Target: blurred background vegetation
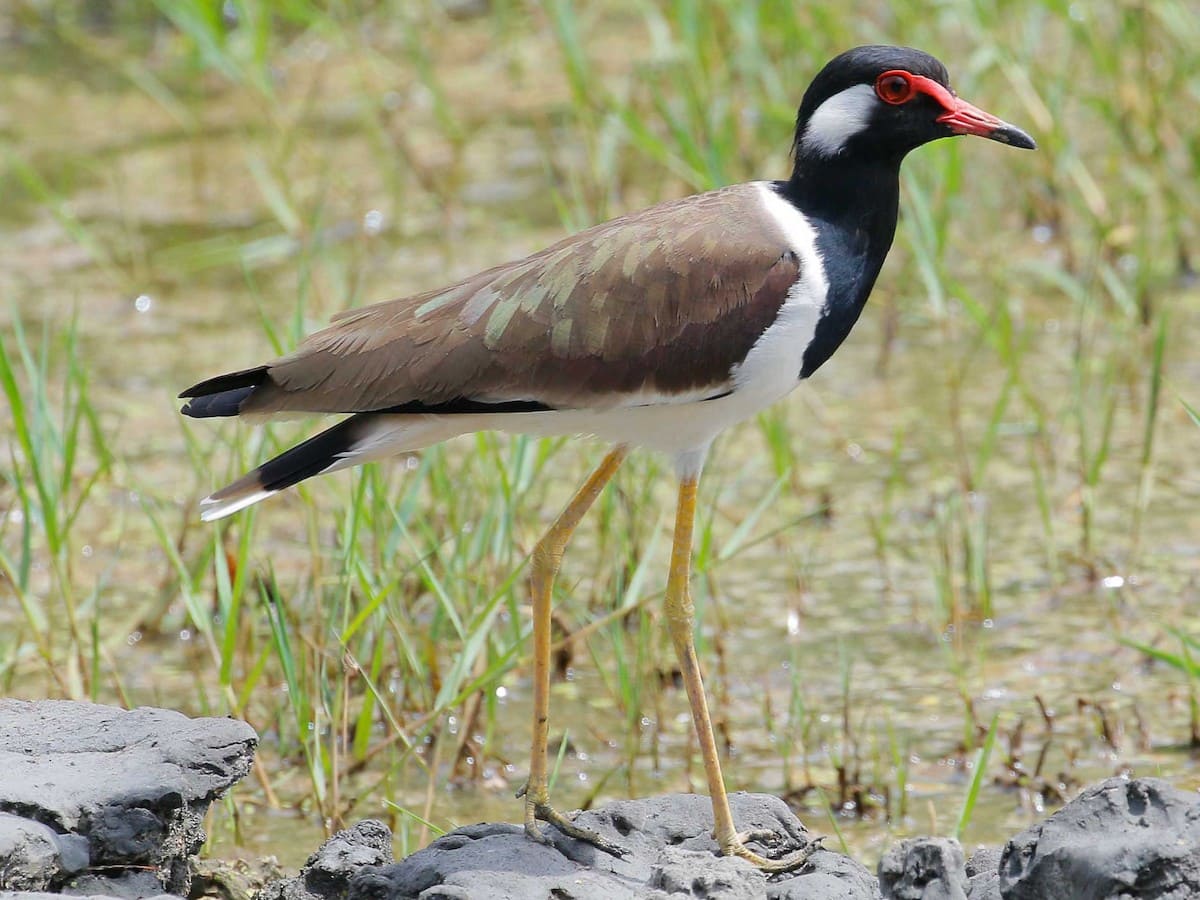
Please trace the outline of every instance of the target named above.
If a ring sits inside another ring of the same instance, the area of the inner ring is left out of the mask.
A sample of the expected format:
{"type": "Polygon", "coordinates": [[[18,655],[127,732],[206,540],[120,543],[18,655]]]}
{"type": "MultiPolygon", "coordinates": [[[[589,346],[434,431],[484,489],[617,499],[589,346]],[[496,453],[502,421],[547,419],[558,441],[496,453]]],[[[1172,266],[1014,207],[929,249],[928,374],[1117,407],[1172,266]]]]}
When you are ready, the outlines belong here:
{"type": "MultiPolygon", "coordinates": [[[[1092,779],[1126,770],[1198,785],[1197,638],[1200,366],[1196,258],[1200,245],[1200,18],[1192,1],[935,0],[815,4],[772,0],[547,0],[225,0],[8,0],[0,14],[0,684],[5,695],[72,697],[247,718],[264,738],[255,774],[215,815],[216,850],[303,859],[325,830],[367,815],[388,819],[404,853],[458,823],[517,817],[529,736],[524,555],[603,447],[476,435],[396,462],[320,479],[213,527],[197,522],[198,499],[316,426],[183,422],[173,395],[197,379],[282,352],[341,308],[427,289],[544,246],[565,232],[659,200],[747,178],[786,176],[793,112],[811,76],[837,51],[868,41],[917,45],[946,61],[961,95],[1036,135],[1039,153],[1014,153],[980,141],[944,141],[907,162],[897,243],[857,333],[808,387],[720,441],[706,475],[697,559],[700,643],[733,788],[779,792],[817,832],[833,833],[870,865],[896,835],[934,831],[995,843],[1092,779]]],[[[674,486],[660,460],[644,456],[623,471],[567,553],[556,613],[561,640],[552,713],[560,806],[704,785],[669,647],[658,621],[674,486]]]]}

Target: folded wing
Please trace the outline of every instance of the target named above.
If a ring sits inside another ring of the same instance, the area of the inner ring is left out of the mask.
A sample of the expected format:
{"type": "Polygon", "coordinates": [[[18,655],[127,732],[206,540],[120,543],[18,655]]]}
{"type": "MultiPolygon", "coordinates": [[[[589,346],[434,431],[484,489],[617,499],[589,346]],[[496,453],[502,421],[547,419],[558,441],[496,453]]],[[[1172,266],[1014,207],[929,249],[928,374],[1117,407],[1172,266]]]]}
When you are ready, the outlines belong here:
{"type": "Polygon", "coordinates": [[[330,326],[308,337],[293,353],[269,363],[202,382],[180,395],[194,398],[184,411],[192,415],[365,412],[373,411],[442,413],[591,407],[662,401],[728,390],[731,370],[772,322],[800,274],[799,261],[776,223],[764,211],[758,186],[745,184],[664,204],[588,229],[530,257],[479,273],[445,289],[349,311],[336,317],[330,326]]]}

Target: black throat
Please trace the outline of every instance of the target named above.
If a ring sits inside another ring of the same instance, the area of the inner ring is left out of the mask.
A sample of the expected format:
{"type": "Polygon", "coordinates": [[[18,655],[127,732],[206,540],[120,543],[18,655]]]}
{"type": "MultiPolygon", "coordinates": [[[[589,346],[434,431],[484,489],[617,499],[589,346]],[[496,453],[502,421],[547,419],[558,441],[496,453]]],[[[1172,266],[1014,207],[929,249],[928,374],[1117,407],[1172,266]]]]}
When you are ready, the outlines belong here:
{"type": "Polygon", "coordinates": [[[852,155],[830,158],[798,155],[791,180],[775,183],[776,190],[802,213],[816,230],[816,245],[824,266],[829,289],[813,339],[804,352],[800,377],[807,378],[833,354],[854,327],[876,280],[893,240],[898,214],[900,159],[855,159],[852,155]]]}

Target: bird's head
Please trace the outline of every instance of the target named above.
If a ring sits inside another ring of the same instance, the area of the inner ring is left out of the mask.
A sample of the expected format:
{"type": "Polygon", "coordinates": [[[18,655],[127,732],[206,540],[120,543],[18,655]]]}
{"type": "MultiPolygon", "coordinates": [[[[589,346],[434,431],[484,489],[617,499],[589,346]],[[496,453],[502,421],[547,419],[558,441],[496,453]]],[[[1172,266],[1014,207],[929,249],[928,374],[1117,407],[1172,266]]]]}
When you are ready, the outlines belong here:
{"type": "Polygon", "coordinates": [[[1034,139],[1019,129],[957,97],[949,85],[949,76],[943,64],[931,55],[915,49],[887,46],[863,46],[844,52],[829,62],[813,80],[800,106],[797,119],[795,151],[798,163],[801,159],[878,159],[899,162],[907,152],[935,139],[957,135],[975,135],[1025,149],[1035,149],[1034,139]]]}

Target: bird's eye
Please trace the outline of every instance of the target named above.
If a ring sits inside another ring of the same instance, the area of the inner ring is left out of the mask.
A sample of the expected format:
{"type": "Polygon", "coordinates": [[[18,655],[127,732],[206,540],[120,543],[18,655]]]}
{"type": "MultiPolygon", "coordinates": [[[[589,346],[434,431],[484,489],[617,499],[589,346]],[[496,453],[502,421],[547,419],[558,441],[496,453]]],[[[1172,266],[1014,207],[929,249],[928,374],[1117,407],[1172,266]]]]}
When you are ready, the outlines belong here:
{"type": "Polygon", "coordinates": [[[916,92],[912,78],[907,72],[899,71],[890,71],[882,74],[876,79],[875,90],[878,97],[885,102],[894,105],[900,105],[910,100],[916,92]]]}

